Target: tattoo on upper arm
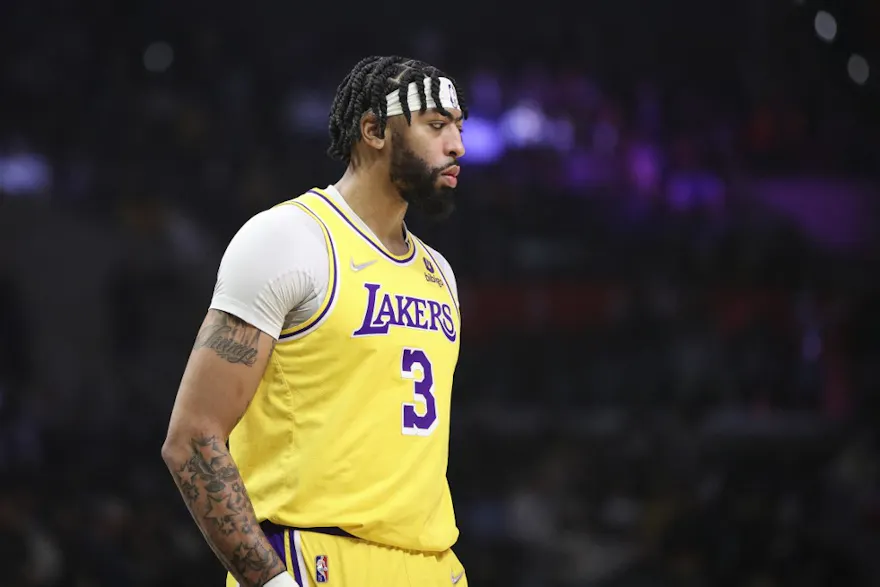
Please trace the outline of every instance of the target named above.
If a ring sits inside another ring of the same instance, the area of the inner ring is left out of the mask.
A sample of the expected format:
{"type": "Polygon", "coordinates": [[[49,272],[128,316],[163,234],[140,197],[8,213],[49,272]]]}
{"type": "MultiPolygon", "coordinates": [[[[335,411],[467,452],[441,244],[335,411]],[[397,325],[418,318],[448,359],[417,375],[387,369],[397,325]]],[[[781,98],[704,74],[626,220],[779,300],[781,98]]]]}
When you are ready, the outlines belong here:
{"type": "Polygon", "coordinates": [[[217,355],[232,364],[243,364],[249,367],[254,365],[258,356],[258,344],[262,333],[259,329],[236,317],[221,311],[212,312],[212,319],[203,325],[196,338],[193,350],[200,348],[208,348],[214,350],[217,355]]]}

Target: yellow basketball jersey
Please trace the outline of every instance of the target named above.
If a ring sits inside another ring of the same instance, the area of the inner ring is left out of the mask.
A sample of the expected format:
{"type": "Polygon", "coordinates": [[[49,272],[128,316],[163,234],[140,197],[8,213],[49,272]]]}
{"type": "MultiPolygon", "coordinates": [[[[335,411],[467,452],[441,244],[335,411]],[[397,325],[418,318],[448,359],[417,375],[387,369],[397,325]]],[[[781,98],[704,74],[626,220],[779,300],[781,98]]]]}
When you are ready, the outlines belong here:
{"type": "Polygon", "coordinates": [[[230,450],[239,467],[259,519],[295,528],[336,527],[365,540],[411,550],[441,552],[453,545],[458,535],[446,476],[448,452],[451,388],[459,351],[460,318],[454,294],[436,259],[418,238],[408,235],[409,252],[401,256],[391,254],[377,239],[359,229],[356,221],[327,194],[316,189],[281,205],[298,206],[321,224],[329,253],[329,288],[319,310],[307,322],[282,332],[254,400],[230,437],[230,450]]]}

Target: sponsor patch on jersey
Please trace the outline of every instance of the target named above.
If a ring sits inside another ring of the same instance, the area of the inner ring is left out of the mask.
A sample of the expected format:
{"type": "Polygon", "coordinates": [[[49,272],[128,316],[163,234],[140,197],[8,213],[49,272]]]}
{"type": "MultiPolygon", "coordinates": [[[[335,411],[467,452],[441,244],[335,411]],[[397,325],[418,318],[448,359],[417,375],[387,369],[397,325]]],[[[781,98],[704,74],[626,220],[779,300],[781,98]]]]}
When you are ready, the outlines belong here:
{"type": "Polygon", "coordinates": [[[431,261],[427,257],[423,257],[423,260],[427,273],[424,274],[426,279],[429,283],[434,283],[443,288],[443,281],[435,275],[435,268],[431,261]]]}
{"type": "Polygon", "coordinates": [[[315,575],[317,583],[327,583],[329,580],[329,576],[328,559],[326,555],[318,555],[315,559],[315,575]]]}
{"type": "Polygon", "coordinates": [[[440,287],[443,287],[443,281],[439,278],[432,274],[424,273],[427,282],[436,284],[440,287]]]}

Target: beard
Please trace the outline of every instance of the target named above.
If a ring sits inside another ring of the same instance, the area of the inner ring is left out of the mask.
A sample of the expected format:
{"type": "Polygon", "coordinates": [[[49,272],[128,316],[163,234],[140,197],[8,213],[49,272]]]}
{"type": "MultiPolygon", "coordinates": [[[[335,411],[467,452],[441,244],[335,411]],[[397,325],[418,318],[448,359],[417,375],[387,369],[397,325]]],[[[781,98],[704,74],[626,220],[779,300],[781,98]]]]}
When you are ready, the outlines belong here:
{"type": "Polygon", "coordinates": [[[413,208],[431,220],[438,221],[446,218],[454,211],[453,188],[444,185],[438,186],[437,182],[440,176],[449,166],[433,169],[428,164],[409,149],[402,135],[395,133],[391,159],[390,174],[392,183],[397,187],[402,198],[413,208]]]}

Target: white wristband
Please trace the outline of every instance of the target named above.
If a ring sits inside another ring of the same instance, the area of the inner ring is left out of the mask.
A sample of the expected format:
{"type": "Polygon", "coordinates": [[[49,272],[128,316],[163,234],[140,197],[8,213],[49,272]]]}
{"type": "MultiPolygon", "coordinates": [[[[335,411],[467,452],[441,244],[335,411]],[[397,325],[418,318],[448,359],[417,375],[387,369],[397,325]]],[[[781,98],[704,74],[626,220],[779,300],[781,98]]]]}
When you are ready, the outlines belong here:
{"type": "Polygon", "coordinates": [[[300,587],[289,573],[285,571],[275,577],[266,583],[265,583],[263,587],[300,587]]]}

